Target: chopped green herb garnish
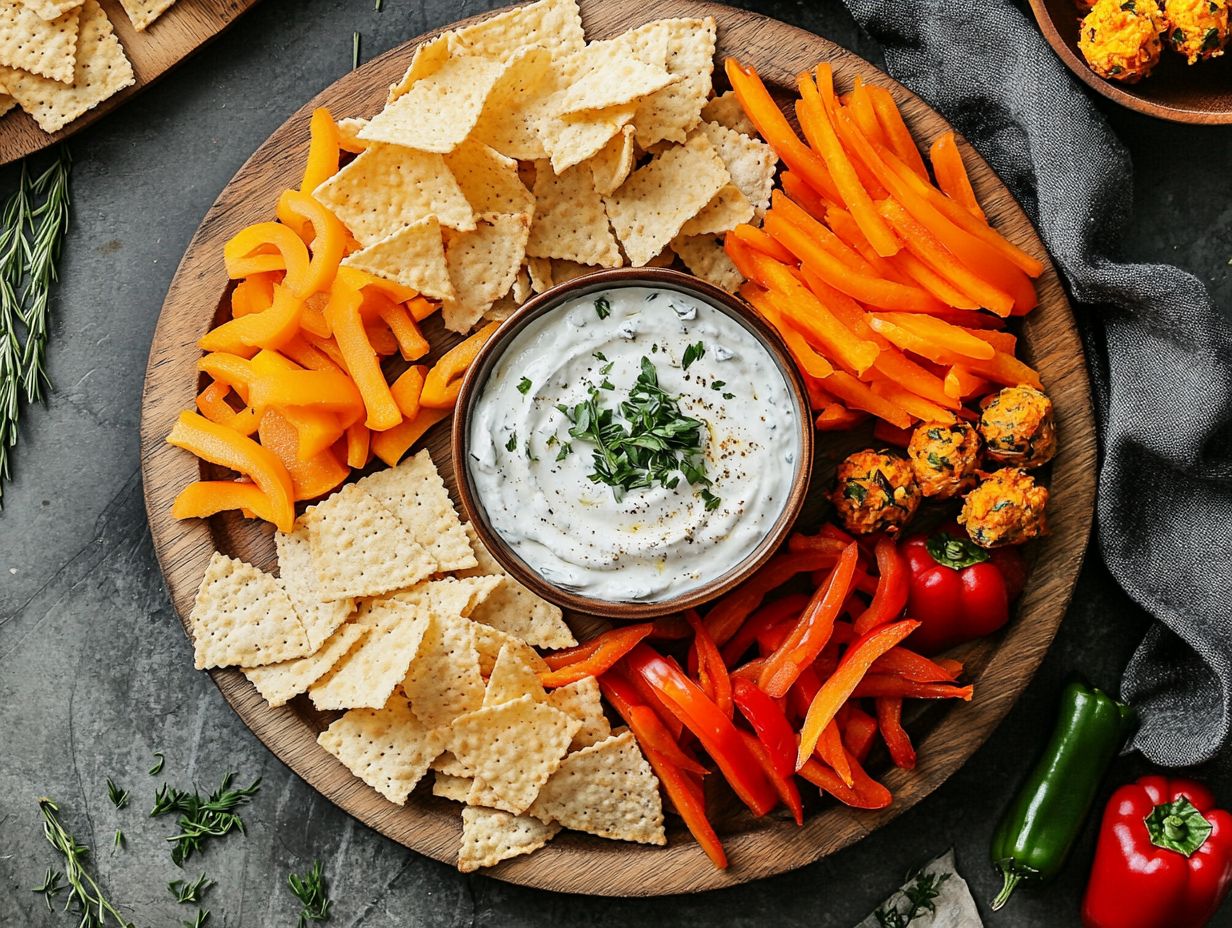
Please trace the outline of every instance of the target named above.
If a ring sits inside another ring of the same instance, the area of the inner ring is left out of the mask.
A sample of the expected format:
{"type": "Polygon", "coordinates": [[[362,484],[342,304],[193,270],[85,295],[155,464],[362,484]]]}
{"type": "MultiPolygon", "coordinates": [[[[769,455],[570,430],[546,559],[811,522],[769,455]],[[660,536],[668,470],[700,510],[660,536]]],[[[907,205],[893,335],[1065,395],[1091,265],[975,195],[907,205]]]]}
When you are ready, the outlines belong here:
{"type": "Polygon", "coordinates": [[[718,391],[722,390],[726,385],[725,381],[719,380],[715,380],[710,385],[712,390],[718,391]]]}
{"type": "Polygon", "coordinates": [[[157,759],[153,766],[149,769],[148,774],[152,776],[156,775],[162,772],[165,762],[165,757],[163,752],[154,752],[154,755],[157,759]]]}
{"type": "Polygon", "coordinates": [[[712,511],[718,507],[721,503],[721,499],[713,494],[708,488],[702,488],[700,495],[704,502],[707,511],[712,511]]]}
{"type": "Polygon", "coordinates": [[[129,792],[126,790],[121,790],[114,782],[111,777],[107,777],[106,784],[109,798],[116,809],[123,809],[129,803],[129,792]]]}
{"type": "Polygon", "coordinates": [[[595,359],[607,363],[608,359],[602,351],[596,351],[591,354],[595,359]]]}
{"type": "Polygon", "coordinates": [[[555,460],[559,462],[564,460],[568,455],[572,453],[572,445],[568,442],[564,442],[561,446],[556,456],[555,460]]]}
{"type": "Polygon", "coordinates": [[[609,317],[611,312],[610,303],[606,297],[600,296],[594,300],[594,307],[599,319],[603,320],[609,317]]]}
{"type": "Polygon", "coordinates": [[[191,793],[164,785],[157,791],[151,816],[155,817],[178,812],[179,833],[166,840],[173,842],[172,861],[180,867],[196,853],[201,851],[208,838],[225,836],[233,831],[245,832],[243,820],[236,810],[249,802],[260,789],[260,777],[247,787],[231,789],[234,773],[228,772],[220,785],[206,800],[195,790],[191,793]]]}
{"type": "Polygon", "coordinates": [[[682,366],[683,370],[687,371],[691,365],[705,355],[705,347],[703,342],[699,341],[686,347],[682,359],[682,366]]]}
{"type": "Polygon", "coordinates": [[[600,385],[600,389],[611,391],[615,389],[614,384],[610,380],[605,378],[600,385]]]}
{"type": "Polygon", "coordinates": [[[512,432],[505,446],[507,451],[512,452],[516,450],[517,446],[517,437],[516,432],[512,432]]]}
{"type": "Polygon", "coordinates": [[[1209,52],[1219,48],[1219,33],[1217,28],[1213,27],[1205,31],[1201,52],[1209,52]]]}
{"type": "Polygon", "coordinates": [[[723,399],[728,400],[735,398],[735,394],[730,392],[724,392],[722,395],[723,399]]]}
{"type": "Polygon", "coordinates": [[[320,860],[315,860],[309,871],[302,876],[291,873],[288,878],[290,889],[302,906],[297,924],[298,928],[306,928],[309,921],[324,921],[329,919],[332,902],[328,894],[328,887],[323,874],[320,860]]]}
{"type": "Polygon", "coordinates": [[[525,395],[532,389],[533,383],[527,378],[523,376],[515,388],[522,394],[525,395]]]}
{"type": "Polygon", "coordinates": [[[186,921],[182,923],[186,928],[203,928],[208,922],[210,918],[210,912],[207,910],[198,910],[196,917],[192,922],[186,921]]]}
{"type": "Polygon", "coordinates": [[[215,881],[208,879],[203,872],[198,879],[190,883],[184,880],[176,880],[168,883],[168,890],[175,898],[178,903],[183,904],[200,902],[203,895],[209,888],[215,885],[215,881]]]}
{"type": "Polygon", "coordinates": [[[614,366],[614,362],[609,362],[602,366],[599,371],[600,374],[605,376],[610,373],[614,366]]]}
{"type": "Polygon", "coordinates": [[[856,502],[858,505],[864,503],[867,493],[866,488],[860,483],[853,479],[848,479],[844,485],[843,498],[856,502]]]}

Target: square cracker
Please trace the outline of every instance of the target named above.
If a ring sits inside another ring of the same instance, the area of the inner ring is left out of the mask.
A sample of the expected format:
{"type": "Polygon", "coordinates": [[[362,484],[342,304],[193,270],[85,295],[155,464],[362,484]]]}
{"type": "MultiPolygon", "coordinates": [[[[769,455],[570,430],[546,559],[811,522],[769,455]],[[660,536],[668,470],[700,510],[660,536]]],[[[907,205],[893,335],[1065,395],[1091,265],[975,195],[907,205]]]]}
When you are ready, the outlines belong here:
{"type": "Polygon", "coordinates": [[[235,665],[253,667],[304,656],[313,650],[290,598],[275,578],[253,566],[215,551],[207,567],[190,615],[197,669],[235,665]]]}
{"type": "Polygon", "coordinates": [[[474,230],[449,234],[446,246],[446,259],[455,296],[442,302],[442,319],[447,330],[462,334],[467,333],[497,300],[510,290],[524,259],[531,221],[529,213],[512,214],[488,214],[481,217],[474,230]]]}
{"type": "Polygon", "coordinates": [[[428,451],[424,449],[395,467],[374,473],[358,482],[358,486],[388,509],[407,527],[415,541],[425,549],[434,561],[435,572],[453,571],[477,566],[476,558],[442,479],[428,451]]]}
{"type": "Polygon", "coordinates": [[[679,81],[682,75],[669,73],[663,63],[663,56],[659,56],[659,61],[652,63],[614,51],[614,53],[606,55],[589,71],[562,91],[557,101],[558,112],[564,115],[605,108],[631,102],[679,81]]]}
{"type": "Polygon", "coordinates": [[[403,690],[409,698],[416,716],[426,725],[434,727],[447,726],[457,718],[481,707],[485,690],[475,643],[474,623],[456,614],[431,612],[423,642],[402,683],[403,690]]]}
{"type": "Polygon", "coordinates": [[[324,600],[311,557],[309,529],[301,517],[296,523],[291,533],[275,532],[275,539],[279,568],[279,581],[289,596],[314,651],[322,646],[346,620],[354,610],[355,604],[353,599],[324,600]]]}
{"type": "Polygon", "coordinates": [[[603,711],[601,692],[597,679],[591,676],[551,691],[547,698],[548,703],[581,722],[581,726],[571,742],[570,750],[578,750],[607,739],[611,734],[610,724],[603,711]]]}
{"type": "Polygon", "coordinates": [[[455,720],[449,730],[447,747],[463,765],[474,771],[477,788],[481,782],[503,801],[504,810],[519,814],[533,803],[540,789],[560,764],[580,723],[562,712],[524,695],[517,700],[477,710],[455,720]]]}
{"type": "Polygon", "coordinates": [[[134,82],[133,70],[105,13],[95,0],[86,0],[82,7],[71,86],[19,70],[0,68],[0,82],[23,110],[30,114],[45,132],[55,132],[134,82]]]}
{"type": "Polygon", "coordinates": [[[342,221],[363,246],[372,245],[405,227],[434,216],[442,226],[462,230],[474,228],[475,222],[473,211],[440,154],[418,151],[395,145],[371,144],[351,162],[315,189],[313,194],[342,221]]]}
{"type": "Polygon", "coordinates": [[[315,652],[307,656],[260,667],[243,668],[244,673],[271,707],[282,706],[296,696],[303,693],[346,655],[369,632],[366,626],[352,623],[344,625],[315,652]]]}
{"type": "Polygon", "coordinates": [[[651,22],[632,32],[637,41],[663,41],[655,33],[666,34],[667,50],[666,67],[669,73],[679,75],[681,79],[641,99],[633,121],[637,131],[637,143],[644,148],[665,139],[683,143],[689,131],[701,120],[701,110],[711,93],[716,37],[716,22],[711,16],[700,19],[671,19],[651,22]]]}
{"type": "Polygon", "coordinates": [[[140,32],[145,30],[176,2],[176,0],[120,0],[121,5],[136,30],[140,32]]]}
{"type": "Polygon", "coordinates": [[[389,600],[382,600],[366,604],[353,623],[368,630],[363,639],[327,672],[308,688],[310,697],[317,709],[379,708],[385,704],[405,675],[420,648],[429,624],[427,615],[408,605],[389,600]]]}
{"type": "Polygon", "coordinates": [[[643,266],[662,251],[679,232],[686,222],[702,210],[730,180],[722,161],[704,135],[694,135],[684,145],[667,149],[633,173],[617,191],[605,200],[609,217],[632,265],[643,266]]]}
{"type": "Polygon", "coordinates": [[[453,35],[455,48],[468,54],[497,59],[502,59],[527,46],[541,46],[555,53],[574,51],[583,47],[585,43],[580,14],[575,0],[540,0],[536,3],[514,8],[456,31],[453,35]]]}
{"type": "Polygon", "coordinates": [[[330,599],[378,595],[387,592],[411,587],[436,571],[435,559],[416,541],[410,529],[377,499],[355,484],[348,484],[312,509],[307,516],[311,553],[321,595],[330,599]]]}
{"type": "Polygon", "coordinates": [[[82,13],[81,7],[71,8],[53,20],[45,19],[21,0],[0,0],[0,65],[18,69],[67,85],[73,84],[79,30],[82,13]]]}
{"type": "MultiPolygon", "coordinates": [[[[512,644],[506,643],[501,649],[490,675],[483,698],[483,706],[495,706],[528,695],[537,701],[543,701],[548,698],[535,671],[523,655],[526,645],[521,650],[512,644]]],[[[566,711],[562,705],[556,707],[566,711]]]]}
{"type": "Polygon", "coordinates": [[[527,243],[526,253],[532,257],[569,259],[583,264],[616,267],[621,265],[621,256],[604,211],[602,199],[595,188],[593,175],[585,165],[578,165],[556,175],[545,161],[537,165],[534,191],[536,205],[527,243]]]}
{"type": "Polygon", "coordinates": [[[465,873],[493,865],[503,860],[531,853],[546,845],[561,829],[557,824],[546,824],[532,817],[515,815],[498,810],[469,807],[463,810],[462,838],[457,861],[458,870],[465,873]]]}
{"type": "Polygon", "coordinates": [[[619,134],[615,136],[597,153],[585,162],[591,171],[596,191],[604,196],[615,192],[629,175],[634,163],[634,127],[626,124],[619,134]]]}
{"type": "Polygon", "coordinates": [[[548,157],[536,127],[547,112],[549,96],[558,87],[554,76],[552,54],[546,47],[532,46],[518,50],[509,60],[507,68],[490,91],[482,112],[469,137],[469,142],[484,144],[508,157],[523,160],[534,160],[548,157]]]}
{"type": "Polygon", "coordinates": [[[426,728],[414,717],[405,699],[396,696],[380,709],[352,709],[319,734],[318,743],[341,762],[353,773],[392,802],[402,805],[442,749],[444,732],[426,728]]]}
{"type": "Polygon", "coordinates": [[[702,120],[720,125],[751,138],[757,135],[755,127],[744,112],[734,91],[729,90],[711,99],[702,109],[701,114],[702,120]]]}
{"type": "Polygon", "coordinates": [[[698,130],[708,138],[726,167],[733,183],[752,204],[756,215],[762,216],[769,207],[778,157],[766,143],[716,123],[702,122],[698,130]]]}
{"type": "Polygon", "coordinates": [[[677,236],[671,243],[672,249],[694,275],[734,294],[744,279],[724,249],[722,239],[712,235],[694,236],[677,236]]]}
{"type": "Polygon", "coordinates": [[[469,139],[445,157],[445,162],[457,181],[460,188],[476,214],[532,214],[534,209],[534,197],[519,177],[517,161],[503,154],[486,144],[469,139]]]}
{"type": "Polygon", "coordinates": [[[613,839],[658,845],[666,844],[659,782],[637,745],[631,732],[625,732],[568,755],[543,788],[529,813],[545,821],[555,821],[567,828],[613,839]]]}
{"type": "Polygon", "coordinates": [[[567,115],[556,112],[560,95],[554,95],[537,124],[539,136],[554,172],[561,173],[598,153],[635,116],[637,101],[567,115]]]}
{"type": "Polygon", "coordinates": [[[427,216],[344,258],[341,264],[359,269],[403,285],[433,299],[444,299],[454,296],[448,271],[441,228],[436,216],[427,216]]]}

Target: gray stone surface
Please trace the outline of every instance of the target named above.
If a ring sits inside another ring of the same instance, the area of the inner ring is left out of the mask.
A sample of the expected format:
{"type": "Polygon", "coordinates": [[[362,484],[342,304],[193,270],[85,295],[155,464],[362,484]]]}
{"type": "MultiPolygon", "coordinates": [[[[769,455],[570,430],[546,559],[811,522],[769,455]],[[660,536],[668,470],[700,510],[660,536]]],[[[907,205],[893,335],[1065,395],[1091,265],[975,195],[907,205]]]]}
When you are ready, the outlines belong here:
{"type": "MultiPolygon", "coordinates": [[[[53,857],[37,831],[36,798],[54,795],[77,836],[96,849],[95,866],[111,894],[139,926],[177,926],[190,912],[172,903],[165,883],[179,877],[163,841],[173,825],[144,815],[159,781],[145,774],[155,749],[167,753],[166,779],[211,787],[227,769],[264,780],[244,837],[232,837],[186,868],[190,878],[203,869],[219,882],[206,898],[216,927],[293,925],[295,910],[285,876],[323,858],[336,902],[334,924],[346,926],[622,926],[654,918],[664,924],[852,926],[913,868],[951,846],[981,902],[995,891],[985,856],[992,825],[1049,727],[1057,686],[1073,671],[1111,688],[1141,631],[1140,621],[1095,569],[1082,579],[1096,606],[1069,617],[1038,678],[985,747],[933,797],[851,850],[795,873],[727,891],[650,901],[582,900],[509,886],[480,875],[466,876],[401,848],[357,824],[291,775],[239,722],[206,677],[191,670],[191,651],[168,604],[146,532],[138,472],[139,399],[148,345],[165,290],[184,246],[210,203],[248,154],[301,103],[350,67],[352,31],[362,32],[365,59],[427,28],[486,9],[489,4],[387,1],[379,14],[370,1],[265,0],[231,31],[148,93],[74,140],[74,221],[55,307],[50,368],[56,387],[47,407],[29,414],[0,525],[0,925],[69,925],[30,892],[53,857]],[[134,793],[131,808],[114,811],[103,787],[108,774],[134,793]],[[109,849],[117,826],[128,836],[128,850],[113,856],[109,849]]],[[[1108,108],[1137,165],[1136,221],[1123,240],[1127,256],[1180,263],[1210,283],[1221,305],[1232,303],[1232,198],[1227,194],[1226,167],[1232,160],[1232,131],[1164,125],[1108,108]]],[[[1023,892],[1006,913],[986,915],[989,926],[1074,925],[1092,843],[1089,827],[1064,876],[1046,892],[1023,892]]],[[[760,8],[876,58],[839,5],[774,0],[760,8]]],[[[1232,802],[1228,753],[1201,772],[1232,802]]],[[[1120,782],[1140,771],[1126,758],[1112,776],[1120,782]]],[[[9,171],[0,173],[0,190],[13,183],[9,171]]]]}

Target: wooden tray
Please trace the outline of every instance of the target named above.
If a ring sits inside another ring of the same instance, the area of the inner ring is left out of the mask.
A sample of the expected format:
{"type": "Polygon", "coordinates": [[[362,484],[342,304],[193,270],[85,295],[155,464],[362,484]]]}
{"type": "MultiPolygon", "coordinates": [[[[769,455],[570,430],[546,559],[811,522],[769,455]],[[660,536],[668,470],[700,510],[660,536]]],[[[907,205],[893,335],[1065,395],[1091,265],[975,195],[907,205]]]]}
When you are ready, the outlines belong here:
{"type": "MultiPolygon", "coordinates": [[[[843,848],[883,825],[933,791],[973,753],[1008,711],[1036,670],[1065,612],[1087,544],[1094,502],[1095,440],[1088,379],[1075,322],[1052,265],[1039,281],[1041,306],[1027,318],[1023,338],[1026,357],[1042,372],[1058,414],[1060,448],[1052,469],[1051,535],[1036,546],[1037,569],[1021,601],[1018,618],[1000,636],[969,645],[963,654],[974,679],[976,696],[970,704],[934,706],[910,723],[919,745],[919,766],[912,772],[892,769],[883,774],[896,799],[891,807],[875,812],[857,812],[821,802],[800,830],[784,818],[753,819],[734,810],[718,820],[733,866],[716,871],[677,820],[669,820],[669,847],[653,848],[564,833],[539,853],[505,862],[485,872],[497,878],[553,890],[608,895],[659,895],[723,887],[796,868],[843,848]]],[[[401,75],[423,35],[342,78],[303,107],[262,145],[223,191],[190,243],[168,293],[152,346],[143,399],[142,462],[147,509],[157,556],[178,614],[186,619],[209,557],[215,548],[268,568],[275,562],[270,530],[229,516],[203,521],[174,522],[170,503],[181,488],[204,473],[197,459],[163,442],[179,410],[192,407],[198,386],[196,341],[221,315],[227,280],[221,257],[224,240],[246,224],[271,218],[279,191],[297,181],[307,151],[309,111],[326,104],[337,117],[371,114],[381,107],[388,85],[401,75]]],[[[222,693],[257,737],[308,783],[363,822],[408,847],[448,863],[455,859],[460,833],[458,807],[419,789],[404,808],[391,804],[353,776],[315,743],[324,720],[303,697],[281,709],[271,709],[236,669],[211,672],[222,693]]],[[[822,60],[833,60],[841,87],[848,87],[856,75],[891,88],[917,136],[930,140],[948,127],[938,114],[868,63],[817,36],[755,14],[696,0],[665,0],[651,9],[636,0],[581,0],[588,38],[605,38],[656,17],[713,15],[719,23],[719,52],[752,63],[785,100],[795,73],[822,60]]],[[[1046,261],[1046,251],[1016,202],[983,161],[963,142],[975,189],[994,223],[1019,245],[1046,261]]],[[[426,443],[450,485],[447,422],[429,432],[426,443]]],[[[821,436],[820,480],[829,482],[834,461],[847,450],[821,436]]],[[[438,325],[427,333],[436,350],[453,339],[438,325]]]]}
{"type": "Polygon", "coordinates": [[[258,0],[180,0],[142,33],[134,29],[118,0],[100,0],[133,66],[135,83],[53,134],[45,133],[29,115],[16,108],[0,121],[0,166],[40,151],[76,133],[141,91],[226,28],[258,0]]]}

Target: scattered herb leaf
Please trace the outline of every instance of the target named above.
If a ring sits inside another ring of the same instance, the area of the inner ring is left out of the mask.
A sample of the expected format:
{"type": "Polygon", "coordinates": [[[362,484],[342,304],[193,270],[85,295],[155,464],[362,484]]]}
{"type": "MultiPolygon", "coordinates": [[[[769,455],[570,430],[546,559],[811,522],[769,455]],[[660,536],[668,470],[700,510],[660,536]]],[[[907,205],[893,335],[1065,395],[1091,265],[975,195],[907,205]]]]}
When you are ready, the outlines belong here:
{"type": "Polygon", "coordinates": [[[203,872],[198,879],[190,883],[184,880],[176,880],[168,883],[168,890],[175,898],[178,903],[183,904],[200,902],[203,895],[209,888],[215,885],[215,881],[208,879],[203,872]]]}
{"type": "Polygon", "coordinates": [[[611,312],[610,302],[606,297],[600,296],[594,300],[594,308],[600,320],[608,318],[611,312]]]}
{"type": "Polygon", "coordinates": [[[527,377],[522,377],[516,387],[520,394],[526,395],[532,388],[533,384],[527,377]]]}
{"type": "MultiPolygon", "coordinates": [[[[113,923],[120,928],[135,928],[124,919],[114,905],[105,897],[97,883],[84,866],[91,852],[88,847],[79,843],[68,833],[59,820],[59,806],[49,798],[42,798],[38,802],[43,821],[43,834],[47,841],[62,855],[68,892],[64,908],[73,908],[75,914],[80,916],[79,928],[104,928],[113,923]]],[[[43,886],[34,891],[43,893],[48,898],[64,888],[49,869],[49,878],[43,886]]]]}
{"type": "Polygon", "coordinates": [[[698,341],[686,347],[682,359],[682,369],[687,371],[691,365],[705,355],[705,347],[703,341],[698,341]]]}
{"type": "Polygon", "coordinates": [[[108,796],[116,809],[122,809],[127,806],[130,799],[128,790],[121,790],[114,782],[110,776],[106,780],[108,796]]]}
{"type": "Polygon", "coordinates": [[[191,793],[163,785],[156,794],[151,816],[155,817],[178,812],[179,833],[166,839],[173,844],[171,859],[177,866],[181,866],[196,853],[201,851],[210,837],[222,837],[234,831],[244,832],[243,820],[236,810],[249,803],[260,787],[260,777],[249,786],[235,789],[231,787],[235,774],[230,772],[223,777],[221,785],[205,800],[196,789],[191,793]]]}
{"type": "Polygon", "coordinates": [[[196,917],[193,921],[186,921],[182,923],[186,928],[202,928],[209,922],[210,916],[209,910],[198,910],[196,917]]]}
{"type": "Polygon", "coordinates": [[[512,452],[516,450],[517,446],[517,437],[516,432],[511,433],[509,438],[505,445],[506,451],[512,452]]]}
{"type": "Polygon", "coordinates": [[[162,751],[157,751],[153,753],[157,759],[153,766],[149,769],[148,774],[154,776],[162,772],[165,762],[165,757],[162,751]]]}
{"type": "Polygon", "coordinates": [[[48,866],[43,883],[31,891],[37,894],[43,894],[49,912],[53,911],[52,900],[60,893],[64,891],[65,887],[62,882],[63,874],[48,866]]]}
{"type": "Polygon", "coordinates": [[[328,886],[324,877],[320,860],[315,860],[309,871],[302,876],[293,873],[288,876],[288,883],[292,892],[302,905],[297,928],[306,928],[308,922],[329,920],[332,901],[328,894],[328,886]]]}
{"type": "Polygon", "coordinates": [[[899,907],[900,903],[878,909],[874,914],[881,928],[906,928],[916,919],[935,912],[935,900],[940,893],[942,884],[950,877],[949,873],[937,874],[919,873],[911,884],[902,891],[907,909],[903,912],[899,907]]]}

